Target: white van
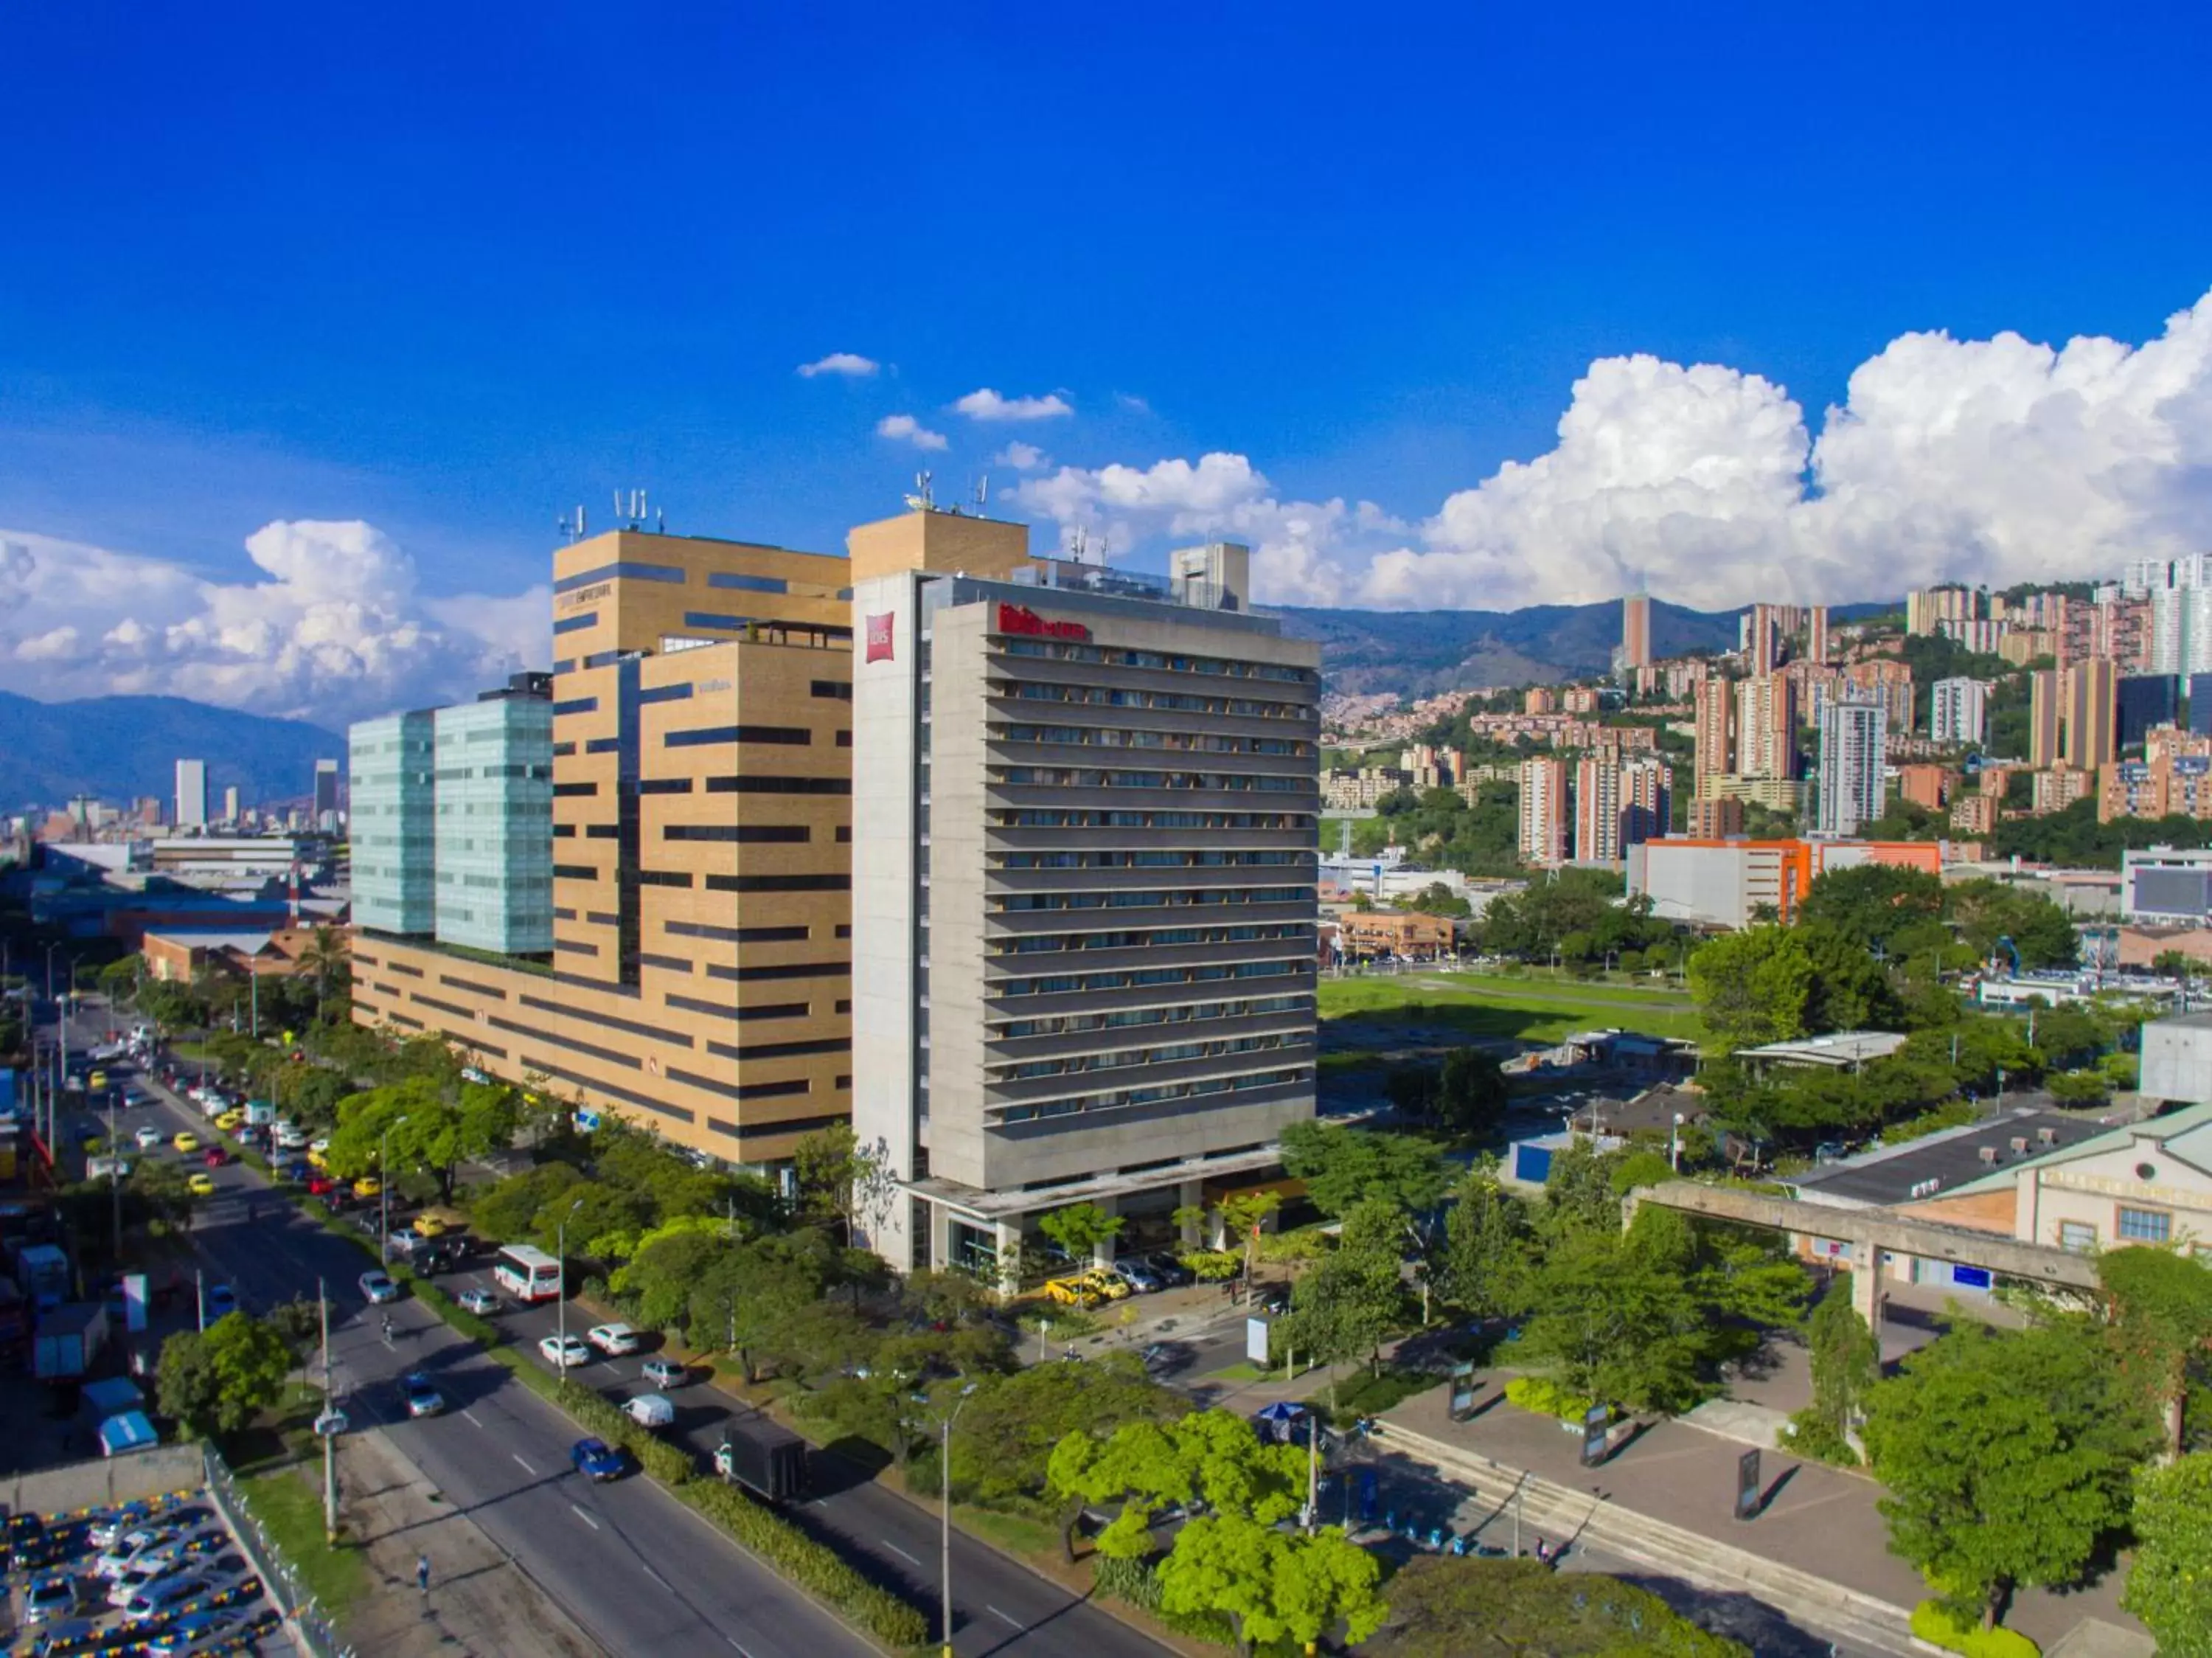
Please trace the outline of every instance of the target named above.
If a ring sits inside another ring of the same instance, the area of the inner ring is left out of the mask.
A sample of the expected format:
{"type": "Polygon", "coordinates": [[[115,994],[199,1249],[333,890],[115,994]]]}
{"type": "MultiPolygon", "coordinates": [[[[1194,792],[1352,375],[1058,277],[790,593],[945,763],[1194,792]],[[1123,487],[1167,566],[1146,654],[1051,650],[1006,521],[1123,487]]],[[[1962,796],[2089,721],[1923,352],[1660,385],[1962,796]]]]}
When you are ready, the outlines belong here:
{"type": "Polygon", "coordinates": [[[657,1393],[643,1393],[630,1399],[623,1406],[625,1414],[639,1425],[651,1430],[661,1430],[672,1425],[675,1415],[672,1402],[664,1395],[657,1393]]]}

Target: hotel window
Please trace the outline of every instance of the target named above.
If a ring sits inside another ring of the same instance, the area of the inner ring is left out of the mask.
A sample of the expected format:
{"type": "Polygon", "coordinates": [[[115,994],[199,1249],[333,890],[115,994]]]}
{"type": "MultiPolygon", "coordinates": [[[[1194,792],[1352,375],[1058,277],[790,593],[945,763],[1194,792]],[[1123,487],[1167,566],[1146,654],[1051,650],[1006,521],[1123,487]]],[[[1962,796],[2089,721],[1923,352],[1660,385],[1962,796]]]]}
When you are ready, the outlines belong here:
{"type": "Polygon", "coordinates": [[[2123,1207],[2118,1210],[2117,1231],[2119,1240],[2125,1242],[2165,1243],[2170,1239],[2172,1218],[2168,1212],[2123,1207]]]}
{"type": "Polygon", "coordinates": [[[2097,1246],[2096,1228],[2089,1223],[2079,1222],[2061,1222],[2059,1230],[2059,1241],[2062,1247],[2072,1252],[2086,1253],[2094,1252],[2097,1246]]]}

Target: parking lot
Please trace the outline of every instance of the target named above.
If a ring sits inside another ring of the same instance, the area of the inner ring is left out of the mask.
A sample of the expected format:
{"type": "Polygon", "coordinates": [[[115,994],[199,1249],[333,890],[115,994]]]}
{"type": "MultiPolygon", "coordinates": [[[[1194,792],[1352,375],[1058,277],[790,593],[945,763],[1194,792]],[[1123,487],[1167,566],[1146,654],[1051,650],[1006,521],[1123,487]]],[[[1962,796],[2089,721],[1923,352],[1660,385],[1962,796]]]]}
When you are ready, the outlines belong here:
{"type": "Polygon", "coordinates": [[[148,1655],[148,1658],[184,1658],[205,1654],[289,1653],[294,1649],[252,1557],[206,1487],[182,1488],[121,1505],[9,1514],[6,1522],[7,1590],[14,1652],[33,1658],[69,1658],[74,1655],[148,1655]]]}

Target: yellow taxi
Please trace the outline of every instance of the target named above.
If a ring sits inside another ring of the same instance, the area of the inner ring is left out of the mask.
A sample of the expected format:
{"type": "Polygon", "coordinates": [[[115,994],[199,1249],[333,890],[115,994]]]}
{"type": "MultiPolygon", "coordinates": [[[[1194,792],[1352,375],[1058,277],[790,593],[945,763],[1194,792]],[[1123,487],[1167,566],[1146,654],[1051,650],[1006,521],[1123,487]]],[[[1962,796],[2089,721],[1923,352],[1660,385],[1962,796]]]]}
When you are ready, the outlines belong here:
{"type": "Polygon", "coordinates": [[[307,1161],[311,1167],[318,1170],[326,1170],[328,1166],[326,1151],[310,1148],[307,1155],[307,1161]]]}
{"type": "Polygon", "coordinates": [[[426,1212],[416,1216],[410,1227],[416,1234],[425,1239],[433,1239],[447,1234],[451,1228],[447,1222],[434,1215],[426,1212]]]}
{"type": "Polygon", "coordinates": [[[88,1089],[95,1094],[106,1090],[108,1080],[105,1070],[93,1070],[87,1079],[88,1089]]]}
{"type": "Polygon", "coordinates": [[[198,1198],[212,1197],[216,1192],[216,1187],[212,1177],[204,1172],[196,1172],[188,1178],[187,1188],[191,1195],[198,1198]]]}
{"type": "Polygon", "coordinates": [[[353,1194],[357,1198],[366,1199],[378,1197],[382,1192],[381,1179],[373,1175],[365,1175],[355,1180],[352,1186],[353,1194]]]}
{"type": "Polygon", "coordinates": [[[172,1144],[175,1149],[181,1153],[190,1153],[200,1149],[201,1143],[198,1136],[188,1131],[182,1131],[174,1135],[172,1144]]]}
{"type": "Polygon", "coordinates": [[[242,1111],[232,1110],[222,1112],[214,1119],[216,1128],[225,1133],[234,1133],[246,1121],[242,1111]]]}

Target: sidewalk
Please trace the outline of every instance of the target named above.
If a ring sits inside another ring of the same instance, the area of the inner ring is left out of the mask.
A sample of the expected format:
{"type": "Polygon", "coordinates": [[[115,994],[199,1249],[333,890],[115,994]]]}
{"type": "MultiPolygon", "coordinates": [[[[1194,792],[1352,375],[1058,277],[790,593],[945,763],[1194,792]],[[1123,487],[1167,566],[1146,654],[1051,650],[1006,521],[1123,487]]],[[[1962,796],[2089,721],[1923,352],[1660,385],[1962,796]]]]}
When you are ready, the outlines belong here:
{"type": "MultiPolygon", "coordinates": [[[[1887,1526],[1875,1506],[1881,1489],[1868,1478],[1765,1450],[1762,1474],[1767,1501],[1758,1519],[1746,1523],[1732,1517],[1737,1464],[1744,1444],[1681,1421],[1659,1421],[1631,1436],[1603,1466],[1588,1471],[1579,1465],[1580,1431],[1521,1411],[1502,1399],[1503,1375],[1480,1375],[1477,1416],[1468,1423],[1451,1422],[1443,1386],[1417,1395],[1386,1414],[1381,1448],[1432,1460],[1447,1477],[1502,1496],[1526,1475],[1545,1483],[1552,1525],[1568,1519],[1614,1547],[1788,1606],[1782,1595],[1806,1595],[1872,1628],[1902,1629],[1912,1606],[1929,1594],[1916,1571],[1888,1551],[1887,1526]]],[[[2022,1591],[2007,1623],[2049,1649],[2088,1619],[2147,1641],[2140,1624],[2118,1608],[2119,1573],[2075,1594],[2022,1591]]]]}
{"type": "Polygon", "coordinates": [[[454,1509],[380,1430],[348,1435],[340,1440],[341,1485],[348,1527],[365,1543],[373,1587],[345,1620],[344,1632],[356,1651],[384,1658],[443,1658],[457,1653],[488,1658],[605,1658],[601,1649],[471,1521],[454,1509]],[[432,1583],[426,1595],[415,1587],[416,1561],[422,1555],[432,1562],[432,1583]]]}

